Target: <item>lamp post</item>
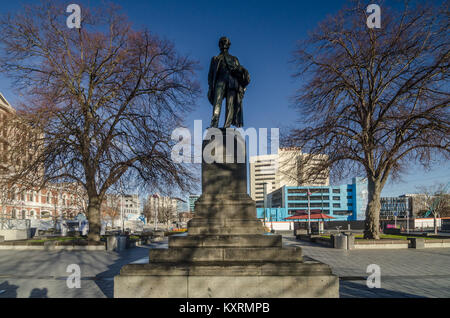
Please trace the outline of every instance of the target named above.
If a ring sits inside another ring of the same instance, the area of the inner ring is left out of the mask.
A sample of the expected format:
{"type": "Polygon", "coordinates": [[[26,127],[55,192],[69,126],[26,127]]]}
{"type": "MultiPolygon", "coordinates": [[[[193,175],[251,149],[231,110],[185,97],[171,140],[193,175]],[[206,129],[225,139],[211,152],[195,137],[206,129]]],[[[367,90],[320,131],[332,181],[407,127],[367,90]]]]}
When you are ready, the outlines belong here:
{"type": "Polygon", "coordinates": [[[155,194],[153,195],[154,201],[153,199],[154,203],[154,208],[155,206],[154,213],[155,213],[154,216],[154,231],[158,230],[157,229],[157,223],[158,221],[157,218],[158,220],[157,211],[158,213],[157,208],[156,199],[158,199],[158,204],[159,202],[159,198],[157,194],[155,194]]]}
{"type": "Polygon", "coordinates": [[[311,194],[309,188],[307,189],[308,203],[308,234],[311,234],[311,227],[310,210],[310,196],[311,194]]]}
{"type": "Polygon", "coordinates": [[[264,206],[263,204],[264,212],[264,228],[266,225],[266,214],[267,198],[267,183],[264,183],[263,186],[263,192],[264,206]]]}

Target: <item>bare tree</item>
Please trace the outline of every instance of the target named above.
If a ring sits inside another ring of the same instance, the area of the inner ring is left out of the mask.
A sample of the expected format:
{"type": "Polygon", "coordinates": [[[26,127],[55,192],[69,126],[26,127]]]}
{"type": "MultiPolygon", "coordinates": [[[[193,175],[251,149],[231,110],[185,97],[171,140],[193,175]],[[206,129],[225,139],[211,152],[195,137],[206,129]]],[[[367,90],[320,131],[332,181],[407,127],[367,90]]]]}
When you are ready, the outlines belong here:
{"type": "Polygon", "coordinates": [[[437,218],[445,215],[447,211],[450,204],[449,197],[448,190],[445,184],[440,183],[430,186],[419,186],[418,190],[420,193],[416,200],[420,200],[420,205],[425,208],[421,213],[424,217],[429,211],[433,217],[434,221],[434,233],[437,234],[438,230],[437,222],[437,218]]]}
{"type": "Polygon", "coordinates": [[[302,78],[303,84],[296,97],[296,104],[301,117],[301,127],[292,130],[287,139],[287,145],[300,146],[313,155],[324,154],[328,159],[309,171],[313,175],[317,175],[331,167],[335,176],[340,178],[364,171],[368,180],[368,203],[366,211],[365,238],[379,239],[380,194],[390,175],[394,179],[399,177],[401,172],[416,161],[427,167],[441,154],[449,158],[449,93],[448,88],[450,47],[448,11],[448,2],[440,6],[414,5],[407,4],[403,9],[396,10],[382,4],[382,28],[369,29],[366,24],[367,17],[366,8],[368,3],[354,2],[352,9],[344,9],[322,22],[296,50],[294,59],[297,69],[295,76],[302,78]]]}
{"type": "Polygon", "coordinates": [[[120,197],[118,196],[111,195],[109,199],[104,200],[102,203],[101,211],[101,215],[110,219],[112,223],[112,227],[114,227],[114,220],[121,216],[120,215],[121,211],[120,206],[121,206],[120,197]]]}
{"type": "Polygon", "coordinates": [[[176,213],[176,206],[173,199],[169,197],[162,197],[161,203],[159,204],[158,217],[160,221],[166,224],[166,228],[169,229],[170,223],[175,219],[176,213]]]}
{"type": "Polygon", "coordinates": [[[149,200],[145,200],[143,210],[144,217],[146,218],[147,223],[150,223],[151,221],[155,216],[155,205],[149,200]]]}
{"type": "Polygon", "coordinates": [[[110,6],[93,9],[83,7],[81,29],[69,29],[66,25],[65,6],[47,1],[42,4],[25,6],[19,13],[2,17],[0,24],[0,68],[14,79],[16,86],[28,99],[23,102],[20,118],[37,132],[27,145],[17,145],[16,149],[37,149],[35,154],[16,177],[33,176],[33,182],[41,184],[53,180],[78,182],[84,187],[88,197],[87,215],[90,225],[89,239],[98,241],[100,237],[100,206],[108,189],[121,179],[131,177],[156,188],[171,184],[184,188],[192,185],[194,180],[188,167],[172,162],[170,154],[173,143],[170,137],[174,128],[181,125],[184,114],[189,111],[199,93],[199,85],[194,79],[197,63],[177,53],[172,43],[160,39],[146,30],[133,30],[126,18],[118,14],[118,8],[110,6]]]}

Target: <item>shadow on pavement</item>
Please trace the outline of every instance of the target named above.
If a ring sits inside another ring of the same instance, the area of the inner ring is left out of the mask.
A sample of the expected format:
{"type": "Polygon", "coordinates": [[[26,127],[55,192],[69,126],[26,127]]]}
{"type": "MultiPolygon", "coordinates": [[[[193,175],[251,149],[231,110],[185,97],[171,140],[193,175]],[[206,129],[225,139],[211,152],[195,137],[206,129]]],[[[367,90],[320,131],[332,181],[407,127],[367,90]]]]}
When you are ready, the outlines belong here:
{"type": "Polygon", "coordinates": [[[17,298],[17,289],[20,287],[16,285],[10,285],[8,281],[4,281],[6,282],[0,283],[0,298],[17,298]]]}
{"type": "Polygon", "coordinates": [[[350,281],[340,280],[339,293],[341,298],[425,298],[425,297],[413,294],[402,292],[390,290],[382,288],[368,288],[365,281],[358,282],[358,283],[350,281]]]}
{"type": "Polygon", "coordinates": [[[38,289],[40,288],[34,288],[31,292],[29,298],[48,298],[48,289],[46,288],[38,289]]]}
{"type": "Polygon", "coordinates": [[[120,269],[125,265],[138,261],[144,258],[148,257],[150,247],[153,248],[158,248],[158,245],[164,245],[164,241],[159,244],[152,243],[152,245],[142,246],[136,247],[119,252],[110,252],[112,253],[116,253],[119,257],[114,263],[108,266],[108,270],[105,271],[96,275],[95,282],[100,289],[104,294],[107,298],[113,298],[114,294],[114,277],[120,273],[120,269]]]}

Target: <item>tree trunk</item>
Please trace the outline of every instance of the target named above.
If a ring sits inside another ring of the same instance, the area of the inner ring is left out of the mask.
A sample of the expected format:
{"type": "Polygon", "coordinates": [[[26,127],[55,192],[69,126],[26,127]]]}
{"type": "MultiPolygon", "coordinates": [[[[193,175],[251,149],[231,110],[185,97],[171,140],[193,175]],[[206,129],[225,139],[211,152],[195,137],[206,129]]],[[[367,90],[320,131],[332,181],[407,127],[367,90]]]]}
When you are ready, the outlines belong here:
{"type": "Polygon", "coordinates": [[[100,241],[101,222],[100,221],[100,200],[99,196],[94,196],[89,198],[88,210],[87,214],[88,214],[89,227],[88,240],[96,241],[100,241]]]}
{"type": "Polygon", "coordinates": [[[364,236],[365,239],[380,239],[380,222],[379,218],[380,214],[381,204],[380,200],[381,190],[380,182],[378,180],[368,177],[368,203],[366,213],[364,236]]]}
{"type": "Polygon", "coordinates": [[[434,234],[437,235],[438,233],[437,218],[436,214],[434,214],[434,234]]]}

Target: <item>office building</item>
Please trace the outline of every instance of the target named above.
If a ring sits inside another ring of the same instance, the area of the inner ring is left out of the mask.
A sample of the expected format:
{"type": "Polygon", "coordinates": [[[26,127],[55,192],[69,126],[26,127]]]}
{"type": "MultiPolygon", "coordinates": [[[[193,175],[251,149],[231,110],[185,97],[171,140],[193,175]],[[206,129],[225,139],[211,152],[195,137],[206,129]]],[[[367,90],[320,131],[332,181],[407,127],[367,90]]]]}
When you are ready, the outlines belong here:
{"type": "MultiPolygon", "coordinates": [[[[336,220],[342,221],[359,220],[364,220],[367,203],[367,183],[366,179],[357,177],[352,179],[352,183],[336,186],[283,186],[267,195],[267,200],[268,208],[266,211],[266,221],[285,222],[287,217],[298,214],[308,213],[308,206],[311,213],[322,213],[334,217],[329,221],[336,220]]],[[[258,207],[257,212],[257,218],[264,219],[264,209],[258,207]]]]}
{"type": "Polygon", "coordinates": [[[253,156],[250,158],[249,185],[251,198],[256,201],[257,208],[264,207],[264,184],[266,184],[266,193],[269,193],[284,186],[325,186],[329,185],[329,174],[327,170],[321,173],[313,180],[307,176],[307,172],[314,165],[319,164],[323,156],[314,156],[314,158],[308,158],[308,154],[302,153],[300,148],[296,147],[292,148],[280,148],[277,154],[264,155],[260,156],[253,156]]]}

